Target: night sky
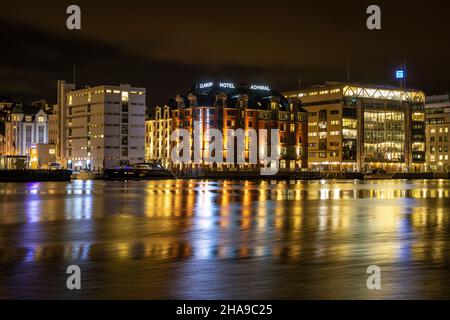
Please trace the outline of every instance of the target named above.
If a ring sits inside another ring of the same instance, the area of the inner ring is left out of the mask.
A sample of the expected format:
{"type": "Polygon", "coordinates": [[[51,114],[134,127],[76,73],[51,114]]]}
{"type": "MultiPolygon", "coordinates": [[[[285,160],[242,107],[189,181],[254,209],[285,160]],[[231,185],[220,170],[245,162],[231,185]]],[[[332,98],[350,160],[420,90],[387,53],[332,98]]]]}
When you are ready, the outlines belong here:
{"type": "Polygon", "coordinates": [[[0,18],[0,93],[26,100],[45,98],[54,104],[56,97],[56,79],[72,80],[73,64],[76,64],[77,86],[127,83],[146,88],[148,105],[165,102],[176,94],[187,92],[196,81],[217,79],[238,82],[264,83],[279,91],[297,89],[300,77],[302,85],[318,84],[327,81],[344,81],[346,77],[346,55],[351,57],[351,80],[355,82],[395,85],[394,71],[405,59],[408,67],[407,86],[422,89],[428,94],[448,93],[450,86],[450,14],[445,1],[319,1],[261,1],[247,0],[173,1],[131,1],[45,1],[1,3],[0,18]],[[371,31],[366,28],[366,7],[371,4],[378,4],[382,10],[382,31],[371,31]],[[66,7],[71,4],[80,5],[82,13],[82,31],[69,31],[66,27],[66,7]]]}

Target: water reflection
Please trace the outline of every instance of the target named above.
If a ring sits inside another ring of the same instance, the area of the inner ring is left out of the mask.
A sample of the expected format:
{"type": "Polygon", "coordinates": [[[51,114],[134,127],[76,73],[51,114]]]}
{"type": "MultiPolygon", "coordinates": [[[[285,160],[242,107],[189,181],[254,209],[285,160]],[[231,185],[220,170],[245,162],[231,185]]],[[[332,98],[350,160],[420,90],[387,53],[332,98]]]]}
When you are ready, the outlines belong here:
{"type": "MultiPolygon", "coordinates": [[[[393,269],[402,268],[419,275],[432,265],[438,268],[430,277],[444,277],[444,283],[450,282],[440,267],[449,267],[449,199],[450,181],[444,180],[359,182],[355,181],[194,181],[173,180],[169,181],[125,182],[82,181],[66,183],[0,184],[1,209],[0,222],[0,280],[13,279],[17,271],[43,264],[51,267],[71,261],[78,261],[92,267],[101,263],[117,267],[139,261],[145,266],[165,263],[158,271],[167,270],[166,296],[198,298],[194,291],[196,282],[214,281],[217,287],[223,289],[229,282],[238,281],[242,270],[249,274],[258,273],[264,278],[258,284],[273,293],[279,281],[296,281],[288,276],[302,270],[315,270],[327,278],[334,278],[337,271],[343,277],[341,287],[352,287],[352,271],[361,270],[362,266],[374,263],[393,269]],[[204,274],[221,262],[218,269],[209,277],[204,274]],[[182,296],[175,293],[180,286],[187,290],[182,296]],[[196,273],[197,260],[205,270],[196,273]],[[217,270],[226,273],[222,277],[217,270]]],[[[404,284],[395,282],[384,294],[388,296],[407,289],[404,284]]],[[[144,281],[149,287],[156,279],[144,281]]],[[[288,297],[299,297],[293,290],[288,297]]]]}

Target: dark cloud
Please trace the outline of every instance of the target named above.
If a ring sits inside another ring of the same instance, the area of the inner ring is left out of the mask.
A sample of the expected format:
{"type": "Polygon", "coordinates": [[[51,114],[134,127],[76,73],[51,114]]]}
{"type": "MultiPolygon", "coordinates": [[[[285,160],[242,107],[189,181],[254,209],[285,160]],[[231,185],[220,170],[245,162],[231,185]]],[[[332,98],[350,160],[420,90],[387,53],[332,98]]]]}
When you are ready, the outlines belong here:
{"type": "Polygon", "coordinates": [[[408,66],[408,84],[431,93],[448,92],[450,77],[449,36],[450,32],[445,2],[431,1],[416,3],[409,1],[377,1],[382,9],[382,31],[370,32],[365,27],[365,10],[371,2],[359,1],[248,1],[143,1],[133,0],[129,1],[79,1],[82,11],[82,30],[74,32],[65,29],[65,8],[72,3],[65,1],[16,2],[0,12],[0,32],[2,47],[0,51],[0,92],[26,97],[42,97],[55,100],[56,79],[72,80],[73,63],[77,66],[77,85],[129,83],[147,88],[149,104],[163,102],[177,93],[187,91],[194,81],[205,79],[221,79],[251,82],[264,82],[282,91],[296,88],[300,77],[303,84],[322,82],[326,80],[345,80],[345,56],[350,53],[352,80],[371,83],[394,84],[393,71],[406,58],[408,66]]]}

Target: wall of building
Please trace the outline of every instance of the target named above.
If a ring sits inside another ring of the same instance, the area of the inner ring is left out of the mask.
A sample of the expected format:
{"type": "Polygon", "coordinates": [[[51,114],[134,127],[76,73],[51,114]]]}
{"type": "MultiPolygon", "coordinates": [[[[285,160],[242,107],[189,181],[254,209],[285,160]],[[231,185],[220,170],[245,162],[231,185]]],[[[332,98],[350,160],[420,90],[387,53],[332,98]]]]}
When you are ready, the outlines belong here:
{"type": "Polygon", "coordinates": [[[297,97],[301,99],[303,108],[309,112],[308,129],[308,166],[311,170],[322,171],[366,171],[372,169],[384,169],[392,172],[415,171],[425,171],[425,125],[424,94],[420,91],[409,90],[403,91],[388,87],[376,87],[345,84],[334,84],[311,89],[294,91],[285,93],[288,98],[297,97]]]}
{"type": "Polygon", "coordinates": [[[6,145],[6,154],[9,155],[25,156],[30,154],[30,149],[32,145],[40,143],[44,144],[48,143],[48,118],[46,113],[42,109],[35,114],[13,113],[8,117],[5,129],[6,133],[6,137],[5,141],[6,145]]]}
{"type": "Polygon", "coordinates": [[[133,88],[129,85],[121,85],[119,86],[102,86],[67,92],[66,102],[66,141],[65,145],[67,162],[68,167],[75,169],[93,170],[97,171],[118,166],[144,162],[145,148],[145,88],[133,88]]]}
{"type": "Polygon", "coordinates": [[[433,96],[427,97],[426,112],[427,150],[427,170],[434,172],[450,172],[450,98],[448,94],[446,95],[433,96]]]}
{"type": "Polygon", "coordinates": [[[171,148],[171,135],[173,130],[172,125],[172,118],[171,111],[169,106],[159,107],[158,105],[155,110],[151,120],[146,120],[146,153],[145,157],[147,162],[158,162],[167,168],[170,164],[171,148]]]}

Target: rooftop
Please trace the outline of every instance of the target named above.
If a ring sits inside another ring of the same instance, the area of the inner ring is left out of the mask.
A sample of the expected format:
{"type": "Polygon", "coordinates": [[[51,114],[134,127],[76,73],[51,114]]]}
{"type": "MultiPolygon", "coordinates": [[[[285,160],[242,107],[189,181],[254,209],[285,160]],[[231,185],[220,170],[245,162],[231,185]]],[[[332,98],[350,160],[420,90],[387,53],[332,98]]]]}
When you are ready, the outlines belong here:
{"type": "Polygon", "coordinates": [[[186,95],[180,95],[175,99],[173,99],[168,103],[172,107],[177,107],[178,105],[177,99],[183,101],[185,106],[188,107],[192,105],[189,97],[195,97],[195,102],[197,106],[214,106],[218,96],[222,95],[226,100],[226,106],[230,108],[238,106],[238,100],[245,95],[247,99],[247,106],[251,109],[260,109],[265,110],[270,109],[271,102],[276,101],[278,102],[280,110],[287,110],[289,99],[280,93],[263,84],[237,84],[229,82],[210,81],[212,82],[206,82],[196,83],[186,95]]]}

